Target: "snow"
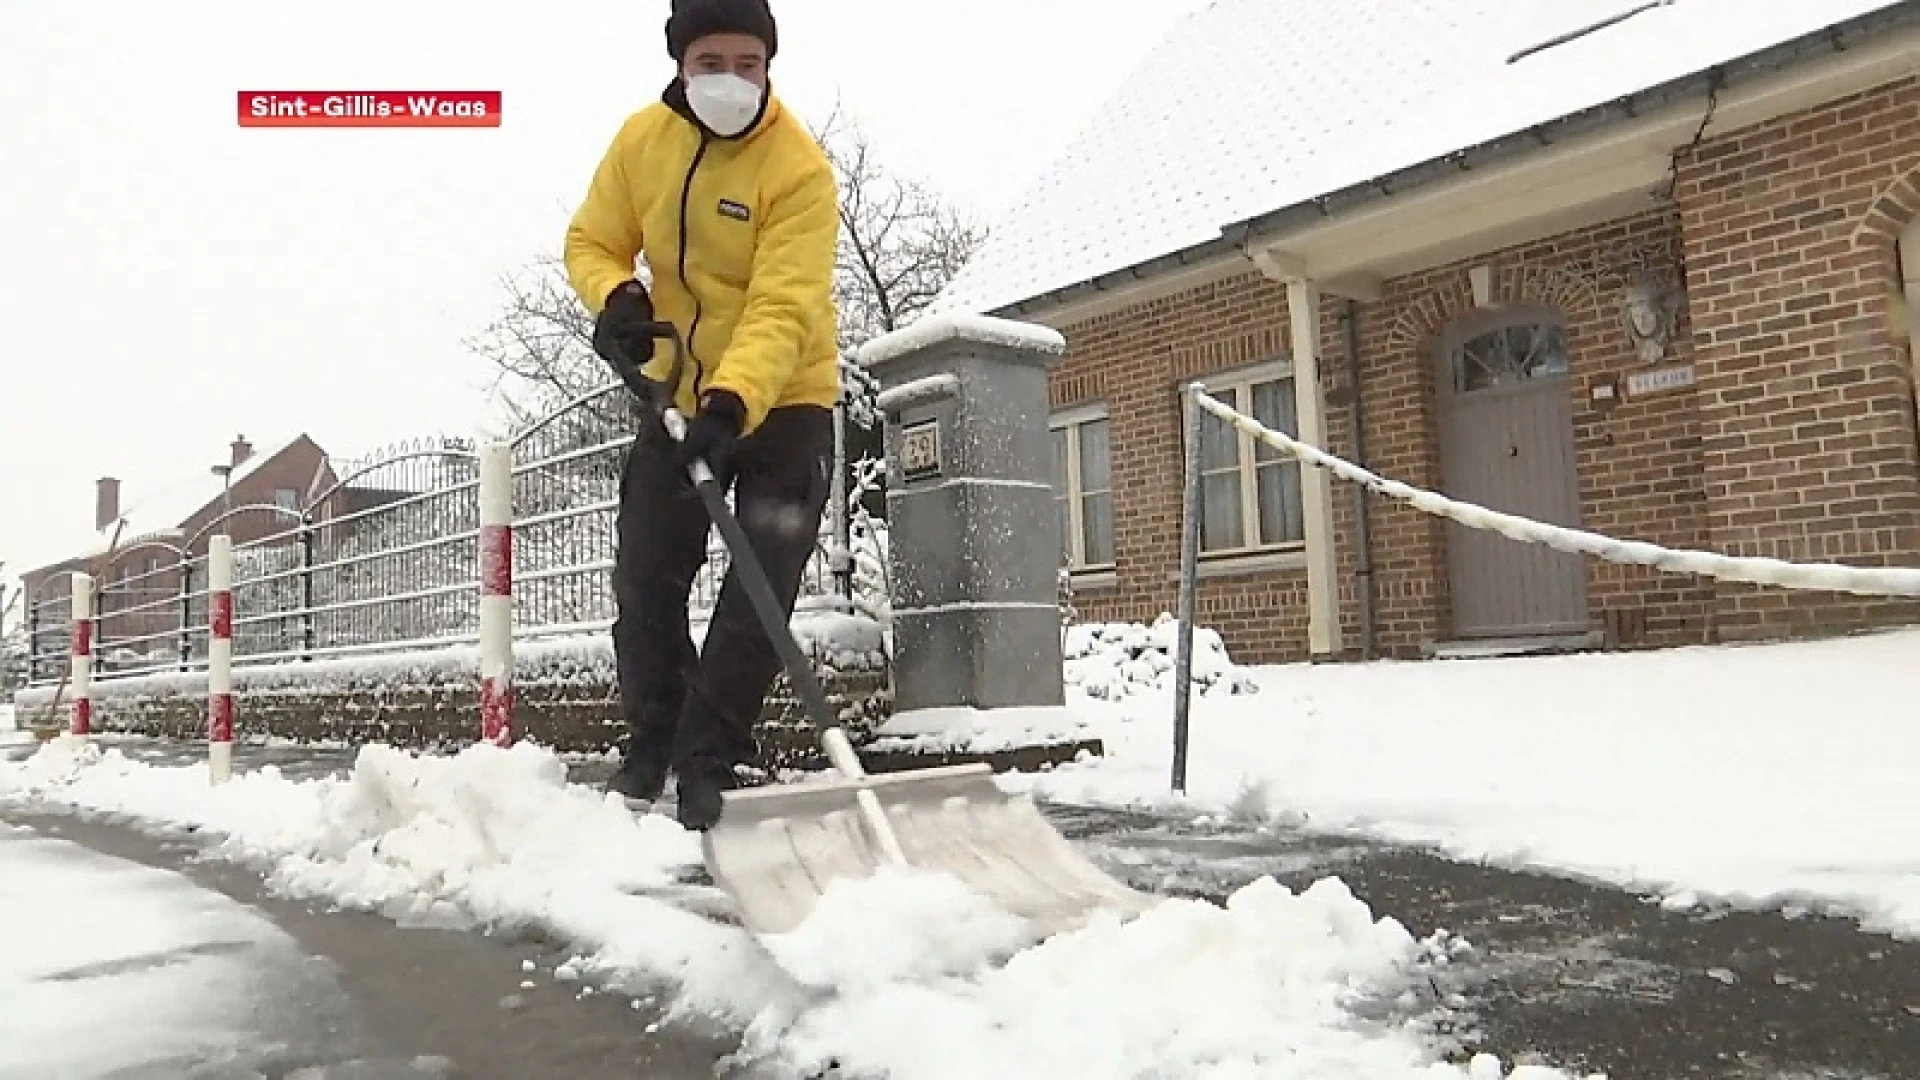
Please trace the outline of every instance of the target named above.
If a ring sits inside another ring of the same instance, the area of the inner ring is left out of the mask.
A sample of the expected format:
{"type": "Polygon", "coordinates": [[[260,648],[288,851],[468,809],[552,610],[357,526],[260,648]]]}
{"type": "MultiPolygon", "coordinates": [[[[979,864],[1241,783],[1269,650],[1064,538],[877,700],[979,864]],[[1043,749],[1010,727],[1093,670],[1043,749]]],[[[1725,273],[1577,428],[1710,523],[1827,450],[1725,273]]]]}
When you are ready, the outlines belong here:
{"type": "Polygon", "coordinates": [[[1090,737],[1093,721],[1073,708],[1036,706],[995,708],[947,707],[911,710],[894,713],[876,732],[869,749],[876,751],[911,751],[924,752],[960,751],[988,753],[1026,747],[1068,743],[1090,737]]]}
{"type": "Polygon", "coordinates": [[[829,890],[808,922],[792,933],[767,936],[762,942],[786,970],[806,987],[846,994],[882,992],[897,984],[981,973],[1035,942],[1026,921],[1005,912],[949,875],[883,868],[875,877],[829,890]],[[930,941],[923,928],[939,925],[942,933],[930,941]]]}
{"type": "Polygon", "coordinates": [[[957,377],[948,372],[910,381],[883,391],[876,396],[875,405],[883,414],[897,414],[905,409],[939,399],[957,395],[960,385],[957,377]]]}
{"type": "MultiPolygon", "coordinates": [[[[1150,627],[1137,624],[1076,624],[1068,629],[1064,644],[1066,685],[1091,699],[1110,701],[1174,687],[1180,622],[1165,614],[1150,627]]],[[[1258,685],[1249,674],[1231,661],[1219,632],[1203,627],[1195,627],[1190,673],[1196,696],[1227,696],[1258,692],[1258,685]]]]}
{"type": "Polygon", "coordinates": [[[1910,706],[1920,629],[1820,641],[1545,657],[1254,668],[1259,693],[1194,701],[1187,797],[1168,794],[1173,695],[1165,689],[1113,701],[1080,700],[1106,746],[1107,758],[1064,765],[1008,784],[1060,800],[1118,806],[1175,807],[1202,815],[1252,811],[1324,830],[1429,847],[1458,858],[1559,874],[1642,892],[1683,908],[1693,904],[1852,917],[1866,930],[1920,939],[1920,804],[1912,780],[1920,739],[1910,706]]]}
{"type": "Polygon", "coordinates": [[[188,1061],[232,1058],[235,1048],[265,1043],[255,1028],[262,1023],[285,1023],[291,1014],[284,999],[306,976],[297,974],[301,958],[291,939],[260,916],[219,894],[199,889],[176,875],[97,854],[76,845],[0,825],[0,911],[9,912],[10,925],[0,963],[0,1076],[185,1075],[188,1061]]]}
{"type": "MultiPolygon", "coordinates": [[[[336,657],[262,664],[236,663],[231,674],[236,692],[289,691],[344,691],[368,688],[431,687],[455,684],[471,686],[479,670],[478,645],[465,642],[376,655],[336,657]]],[[[612,685],[614,658],[610,635],[601,632],[518,639],[514,643],[515,685],[612,685]]],[[[826,667],[842,672],[881,670],[885,663],[885,626],[872,618],[836,610],[797,610],[790,626],[799,642],[826,667]]],[[[95,680],[90,694],[95,701],[205,694],[208,679],[205,670],[175,671],[95,680]]],[[[16,695],[23,707],[43,707],[54,688],[37,686],[16,695]]],[[[704,637],[705,623],[694,623],[691,635],[697,645],[704,637]]]]}
{"type": "MultiPolygon", "coordinates": [[[[804,1070],[821,1070],[837,1058],[845,1075],[870,1066],[898,1078],[1072,1077],[1087,1080],[1145,1076],[1260,1077],[1264,1080],[1450,1078],[1505,1075],[1491,1059],[1477,1073],[1435,1062],[1410,1031],[1366,1029],[1352,1020],[1354,1002],[1400,988],[1433,950],[1391,918],[1378,919],[1338,881],[1325,879],[1298,896],[1269,879],[1255,881],[1221,905],[1173,899],[1126,925],[1111,920],[1046,940],[997,967],[990,961],[1021,938],[1006,918],[952,888],[904,876],[861,883],[860,896],[826,897],[805,942],[776,943],[784,958],[836,990],[795,1022],[750,1032],[748,1053],[770,1049],[804,1070]]],[[[1512,1076],[1565,1080],[1561,1071],[1537,1070],[1512,1076]]]]}
{"type": "Polygon", "coordinates": [[[954,340],[1032,350],[1053,355],[1064,353],[1066,345],[1065,337],[1052,328],[987,316],[961,313],[929,315],[908,326],[873,339],[860,348],[857,359],[862,367],[869,368],[954,340]]]}
{"type": "MultiPolygon", "coordinates": [[[[1569,0],[1348,0],[1339,4],[1277,3],[1272,0],[1218,0],[1179,23],[1004,217],[994,222],[988,240],[929,309],[935,314],[994,311],[1216,240],[1232,226],[1647,89],[1885,7],[1896,0],[1692,0],[1655,8],[1510,65],[1507,58],[1572,23],[1591,24],[1566,12],[1569,0]]],[[[1576,14],[1606,15],[1617,3],[1580,0],[1576,14]]]]}
{"type": "MultiPolygon", "coordinates": [[[[701,858],[696,839],[662,816],[634,817],[614,797],[566,782],[562,759],[533,744],[433,756],[367,746],[345,774],[298,781],[265,767],[213,788],[204,763],[173,768],[132,761],[114,750],[61,736],[19,762],[0,762],[0,801],[116,812],[217,837],[216,855],[260,864],[271,887],[432,927],[537,927],[570,943],[574,978],[671,1002],[669,1022],[719,1024],[742,1037],[742,1062],[889,1074],[898,1080],[999,1075],[1470,1078],[1503,1076],[1499,1062],[1438,1063],[1417,1019],[1361,1022],[1362,1002],[1397,1000],[1447,948],[1443,928],[1411,929],[1372,911],[1332,877],[1295,894],[1262,877],[1220,905],[1174,898],[1127,922],[1112,915],[1044,941],[952,880],[916,871],[836,888],[798,931],[762,942],[676,905],[675,881],[701,858]]],[[[1166,790],[1171,743],[1170,619],[1149,625],[1075,627],[1069,652],[1081,666],[1066,708],[1037,718],[1089,723],[1108,753],[1002,782],[1060,800],[1212,816],[1252,816],[1620,886],[1682,911],[1701,906],[1846,915],[1868,931],[1920,939],[1920,817],[1910,778],[1920,739],[1907,709],[1920,629],[1799,643],[1460,661],[1239,667],[1204,629],[1197,634],[1195,694],[1187,794],[1166,790]]],[[[896,732],[981,734],[981,715],[935,710],[898,717],[896,732]]]]}
{"type": "MultiPolygon", "coordinates": [[[[296,782],[266,767],[211,787],[204,764],[171,768],[132,761],[116,751],[62,736],[24,762],[0,765],[0,799],[114,812],[219,838],[216,855],[261,864],[270,887],[432,926],[534,926],[567,940],[577,954],[565,965],[574,976],[645,996],[665,993],[669,1023],[717,1024],[740,1034],[739,1062],[816,1072],[835,1059],[841,1074],[931,1080],[1020,1075],[1126,1080],[1143,1075],[1458,1080],[1501,1074],[1490,1060],[1469,1069],[1437,1061],[1420,1020],[1361,1021],[1361,1005],[1393,1000],[1423,984],[1450,947],[1376,914],[1333,879],[1296,895],[1264,877],[1236,893],[1225,906],[1174,899],[1126,923],[1110,916],[1033,945],[1029,929],[948,879],[920,872],[886,875],[831,891],[809,923],[760,947],[741,930],[709,921],[650,895],[699,859],[697,840],[662,816],[633,816],[618,798],[566,783],[558,758],[528,742],[508,750],[479,744],[453,757],[417,756],[378,746],[362,749],[350,774],[296,782]]],[[[1565,1080],[1562,1073],[1534,1069],[1513,1076],[1565,1080]]]]}

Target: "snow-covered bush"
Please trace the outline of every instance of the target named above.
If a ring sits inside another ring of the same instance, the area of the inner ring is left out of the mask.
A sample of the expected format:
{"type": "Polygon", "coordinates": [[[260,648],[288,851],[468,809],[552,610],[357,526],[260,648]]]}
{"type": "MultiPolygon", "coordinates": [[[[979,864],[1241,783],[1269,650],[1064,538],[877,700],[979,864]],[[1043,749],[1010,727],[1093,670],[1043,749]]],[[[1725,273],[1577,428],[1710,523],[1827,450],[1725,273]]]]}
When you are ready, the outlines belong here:
{"type": "MultiPolygon", "coordinates": [[[[1137,694],[1173,689],[1179,621],[1164,613],[1153,625],[1108,623],[1079,624],[1069,628],[1064,641],[1065,683],[1090,698],[1113,701],[1137,694]]],[[[1258,693],[1258,686],[1244,670],[1233,663],[1218,632],[1204,627],[1195,627],[1191,678],[1196,691],[1203,696],[1225,696],[1258,693]]]]}

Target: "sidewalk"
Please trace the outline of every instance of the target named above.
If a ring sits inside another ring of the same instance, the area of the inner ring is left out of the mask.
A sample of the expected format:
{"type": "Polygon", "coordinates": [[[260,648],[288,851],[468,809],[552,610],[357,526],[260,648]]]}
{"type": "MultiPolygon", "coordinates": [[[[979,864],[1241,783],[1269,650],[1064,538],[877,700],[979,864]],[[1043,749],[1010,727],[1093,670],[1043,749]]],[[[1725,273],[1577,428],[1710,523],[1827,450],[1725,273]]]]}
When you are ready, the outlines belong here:
{"type": "MultiPolygon", "coordinates": [[[[1615,1080],[1734,1080],[1820,1076],[1870,1080],[1905,1078],[1920,1055],[1920,946],[1859,930],[1852,921],[1675,912],[1627,892],[1559,878],[1465,865],[1407,849],[1281,829],[1050,805],[1048,814],[1103,867],[1144,890],[1218,900],[1263,874],[1299,891],[1318,879],[1336,875],[1380,915],[1392,915],[1419,937],[1444,928],[1474,947],[1437,971],[1427,992],[1379,1006],[1382,1020],[1416,1019],[1462,1058],[1484,1049],[1512,1062],[1534,1051],[1561,1067],[1605,1072],[1615,1080]]],[[[652,1054],[649,1076],[709,1076],[727,1048],[688,1031],[650,1031],[617,993],[583,997],[552,985],[551,971],[565,950],[474,935],[402,930],[381,917],[315,912],[268,895],[255,874],[225,863],[194,861],[192,839],[159,842],[123,826],[79,823],[65,816],[50,820],[91,845],[185,867],[193,877],[269,913],[315,951],[336,958],[406,1048],[433,1045],[465,1067],[492,1068],[516,1051],[490,1049],[494,1042],[518,1038],[532,1055],[577,1047],[580,1058],[515,1075],[596,1076],[586,1062],[631,1077],[634,1055],[652,1054]],[[537,965],[541,1012],[500,1029],[501,1000],[516,995],[523,959],[537,965]]],[[[270,762],[294,778],[348,769],[351,751],[241,746],[236,758],[242,771],[270,762]]],[[[200,747],[114,739],[122,753],[157,764],[197,762],[200,747]]],[[[574,782],[596,783],[610,768],[603,760],[574,759],[568,768],[574,782]]]]}
{"type": "MultiPolygon", "coordinates": [[[[73,1059],[41,1062],[52,1070],[8,1073],[0,1051],[0,1077],[159,1076],[228,1080],[266,1076],[300,1080],[523,1080],[540,1076],[576,1080],[713,1080],[716,1064],[732,1047],[684,1030],[664,1028],[645,1000],[598,992],[564,977],[568,948],[533,935],[517,938],[402,926],[367,913],[335,911],[274,895],[249,868],[200,856],[201,844],[192,838],[155,835],[122,824],[8,810],[4,817],[44,838],[56,838],[107,856],[180,875],[180,889],[205,889],[283,932],[288,942],[260,982],[270,992],[226,1045],[155,1061],[145,1046],[133,1045],[120,1065],[132,1071],[63,1072],[73,1059]]],[[[95,1018],[118,1027],[122,1018],[95,1018]]]]}

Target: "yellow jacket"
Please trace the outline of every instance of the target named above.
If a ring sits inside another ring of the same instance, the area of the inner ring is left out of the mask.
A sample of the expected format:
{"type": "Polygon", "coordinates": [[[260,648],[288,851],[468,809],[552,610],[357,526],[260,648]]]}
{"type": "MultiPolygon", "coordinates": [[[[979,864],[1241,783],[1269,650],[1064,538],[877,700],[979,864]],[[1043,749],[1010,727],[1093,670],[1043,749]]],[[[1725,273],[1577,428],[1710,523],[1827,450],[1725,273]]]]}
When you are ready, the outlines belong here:
{"type": "MultiPolygon", "coordinates": [[[[630,115],[601,161],[565,235],[564,260],[571,283],[590,312],[598,316],[611,289],[635,276],[635,256],[645,254],[656,318],[674,323],[689,346],[688,366],[675,395],[680,410],[691,416],[699,395],[714,389],[731,390],[746,404],[746,433],[757,429],[772,407],[803,404],[832,407],[840,393],[837,320],[832,284],[840,224],[837,187],[830,164],[810,132],[770,94],[762,119],[746,135],[728,140],[713,138],[663,100],[630,115]]],[[[672,344],[662,341],[643,371],[662,382],[670,375],[672,344]]]]}

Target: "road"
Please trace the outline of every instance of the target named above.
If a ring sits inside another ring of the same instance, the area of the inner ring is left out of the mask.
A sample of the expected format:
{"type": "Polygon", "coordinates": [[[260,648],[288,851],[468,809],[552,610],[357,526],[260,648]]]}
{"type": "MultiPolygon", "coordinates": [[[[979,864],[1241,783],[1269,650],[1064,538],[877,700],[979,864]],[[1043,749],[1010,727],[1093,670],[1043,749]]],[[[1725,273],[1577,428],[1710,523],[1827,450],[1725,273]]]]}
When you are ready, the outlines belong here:
{"type": "MultiPolygon", "coordinates": [[[[1534,1050],[1552,1064],[1638,1080],[1912,1080],[1920,1068],[1920,945],[1862,932],[1847,920],[1669,911],[1632,894],[1559,878],[1459,864],[1415,851],[1308,834],[1292,828],[1232,824],[1209,827],[1158,817],[1053,806],[1048,812],[1097,862],[1134,885],[1157,892],[1219,899],[1263,873],[1297,889],[1336,874],[1379,913],[1393,915],[1419,936],[1444,927],[1477,946],[1468,958],[1445,969],[1413,1011],[1431,1016],[1433,1036],[1461,1056],[1486,1049],[1511,1062],[1534,1050]]],[[[177,872],[261,913],[336,971],[352,1032],[304,1080],[390,1075],[352,1069],[433,1066],[449,1077],[644,1077],[671,1080],[725,1076],[726,1038],[657,1024],[658,1012],[614,994],[587,994],[550,974],[570,954],[560,943],[398,927],[380,916],[325,910],[272,895],[244,866],[197,858],[202,842],[190,835],[156,836],[121,823],[5,811],[3,816],[102,852],[177,872]]],[[[270,760],[290,775],[318,775],[346,765],[346,752],[245,748],[244,768],[270,760]]],[[[135,742],[121,749],[152,761],[186,760],[193,751],[135,742]]],[[[606,766],[575,765],[575,778],[592,783],[606,766]]]]}

